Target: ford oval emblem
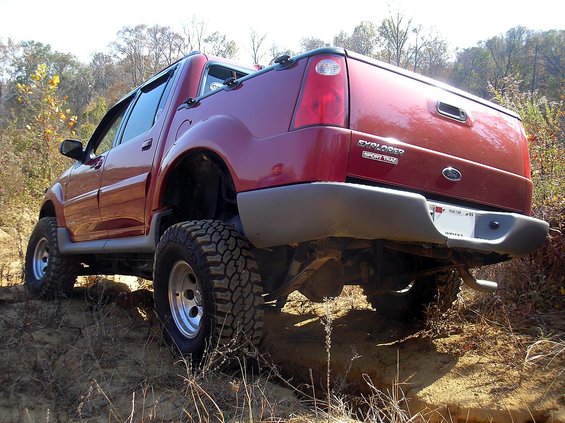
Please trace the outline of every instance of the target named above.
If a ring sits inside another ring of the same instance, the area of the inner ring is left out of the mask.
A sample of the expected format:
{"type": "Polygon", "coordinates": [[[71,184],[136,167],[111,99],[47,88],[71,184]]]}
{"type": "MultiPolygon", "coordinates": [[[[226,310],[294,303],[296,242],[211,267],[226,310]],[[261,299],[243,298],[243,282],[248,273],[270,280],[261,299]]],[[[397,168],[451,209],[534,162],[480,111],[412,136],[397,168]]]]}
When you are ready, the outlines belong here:
{"type": "Polygon", "coordinates": [[[462,175],[460,171],[452,167],[448,167],[444,169],[443,168],[442,174],[444,177],[450,181],[456,182],[461,180],[462,179],[462,175]]]}

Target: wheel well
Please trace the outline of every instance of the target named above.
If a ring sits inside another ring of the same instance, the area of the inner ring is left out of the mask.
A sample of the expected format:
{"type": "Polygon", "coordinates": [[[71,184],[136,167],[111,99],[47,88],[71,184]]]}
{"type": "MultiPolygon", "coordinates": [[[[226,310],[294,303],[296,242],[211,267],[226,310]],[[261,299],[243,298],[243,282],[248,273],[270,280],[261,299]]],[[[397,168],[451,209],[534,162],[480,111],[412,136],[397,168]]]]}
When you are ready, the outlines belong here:
{"type": "Polygon", "coordinates": [[[172,214],[165,226],[169,226],[175,223],[192,220],[213,219],[226,221],[238,214],[235,187],[227,167],[219,157],[213,153],[206,151],[199,151],[191,154],[182,159],[171,172],[167,179],[167,186],[165,190],[162,205],[171,208],[172,214]]]}
{"type": "Polygon", "coordinates": [[[56,217],[56,214],[54,205],[51,201],[47,201],[41,208],[39,216],[39,219],[46,217],[56,217]]]}

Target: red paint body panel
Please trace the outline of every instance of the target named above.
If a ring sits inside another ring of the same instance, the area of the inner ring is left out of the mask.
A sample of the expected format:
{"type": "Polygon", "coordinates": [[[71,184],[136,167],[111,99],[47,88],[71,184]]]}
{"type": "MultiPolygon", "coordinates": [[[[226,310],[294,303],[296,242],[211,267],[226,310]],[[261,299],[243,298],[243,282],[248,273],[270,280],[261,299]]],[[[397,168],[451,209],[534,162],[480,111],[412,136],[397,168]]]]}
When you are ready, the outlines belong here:
{"type": "MultiPolygon", "coordinates": [[[[237,192],[241,192],[268,187],[323,180],[328,181],[345,181],[348,154],[351,135],[349,130],[330,127],[313,127],[264,139],[249,138],[240,123],[232,119],[216,117],[209,120],[199,128],[179,139],[164,158],[159,173],[164,176],[172,170],[179,159],[195,150],[204,149],[214,152],[227,164],[234,181],[237,192]],[[218,142],[216,136],[227,132],[231,134],[231,142],[218,142]],[[198,129],[210,136],[200,138],[201,133],[198,129]]],[[[157,192],[163,194],[168,179],[164,177],[158,181],[157,192]]]]}
{"type": "Polygon", "coordinates": [[[88,160],[82,164],[76,165],[72,168],[66,185],[65,202],[63,207],[66,225],[69,230],[74,241],[82,241],[106,238],[108,234],[102,223],[98,206],[98,191],[99,191],[103,165],[106,155],[104,154],[92,160],[88,160]]]}
{"type": "Polygon", "coordinates": [[[174,123],[178,121],[178,108],[189,97],[196,98],[202,74],[208,60],[205,55],[196,55],[189,57],[180,64],[173,79],[170,95],[163,113],[162,131],[158,140],[155,154],[151,170],[151,177],[148,182],[147,191],[147,197],[146,201],[148,206],[145,209],[145,234],[149,233],[149,227],[148,222],[150,222],[154,212],[158,210],[162,207],[159,202],[160,194],[160,187],[166,175],[160,173],[161,163],[166,152],[174,142],[174,138],[178,125],[174,123]]]}
{"type": "Polygon", "coordinates": [[[209,150],[223,161],[230,173],[238,193],[266,188],[318,181],[345,182],[348,177],[359,181],[461,201],[527,214],[530,210],[532,185],[525,166],[524,153],[526,140],[517,117],[483,101],[479,102],[404,72],[347,57],[349,116],[349,127],[314,126],[297,130],[290,129],[309,60],[305,57],[286,69],[272,69],[245,80],[233,90],[221,90],[203,98],[191,108],[180,107],[188,97],[198,98],[199,85],[210,59],[199,53],[182,60],[175,70],[169,95],[162,113],[149,131],[111,150],[97,159],[78,164],[62,179],[64,199],[48,192],[46,199],[55,202],[57,211],[63,208],[64,216],[58,220],[60,225],[68,227],[74,241],[147,235],[153,213],[164,208],[163,197],[170,173],[186,155],[198,150],[209,150]],[[467,113],[467,119],[462,122],[443,116],[437,110],[437,101],[459,107],[467,113]],[[395,148],[397,153],[381,153],[389,156],[387,163],[375,159],[376,150],[358,144],[359,140],[395,148]],[[441,173],[447,167],[457,168],[464,177],[458,182],[448,181],[441,173]],[[150,139],[151,148],[141,148],[150,139]]]}
{"type": "Polygon", "coordinates": [[[528,194],[531,190],[531,181],[524,177],[457,157],[401,142],[394,142],[389,139],[383,139],[354,131],[351,144],[351,155],[348,167],[348,175],[357,178],[370,180],[394,187],[453,198],[454,200],[480,203],[497,208],[501,208],[524,213],[524,207],[527,203],[528,194]],[[404,154],[398,158],[398,165],[393,165],[368,159],[362,157],[363,152],[372,150],[357,146],[359,139],[404,149],[404,154]],[[464,175],[461,181],[451,182],[442,175],[442,170],[448,167],[453,167],[457,169],[464,175]]]}
{"type": "Polygon", "coordinates": [[[148,183],[158,145],[159,136],[162,130],[165,117],[162,113],[149,131],[113,148],[109,152],[104,165],[99,197],[100,214],[105,227],[111,237],[141,235],[145,233],[145,211],[148,183]]]}
{"type": "Polygon", "coordinates": [[[351,157],[348,168],[348,175],[381,183],[488,205],[518,212],[528,212],[532,186],[525,174],[523,152],[526,141],[518,119],[499,110],[410,77],[401,76],[390,70],[357,60],[348,59],[351,104],[350,115],[350,126],[355,132],[352,142],[351,157]],[[396,165],[362,158],[363,151],[372,151],[366,148],[354,147],[359,139],[404,149],[404,154],[394,157],[399,160],[396,165]],[[468,115],[465,123],[441,115],[437,109],[438,101],[460,108],[468,115]],[[448,167],[455,167],[464,176],[460,182],[451,182],[442,176],[442,170],[448,167]]]}
{"type": "MultiPolygon", "coordinates": [[[[305,59],[292,68],[281,71],[272,71],[246,81],[237,89],[230,91],[222,91],[204,99],[195,107],[178,111],[173,120],[165,148],[166,154],[157,173],[161,176],[156,189],[160,199],[166,186],[166,175],[182,157],[197,149],[207,149],[213,151],[226,163],[238,192],[280,185],[321,180],[330,181],[345,181],[351,131],[342,128],[326,127],[312,127],[288,133],[299,92],[306,64],[305,59]]],[[[153,208],[158,209],[161,205],[157,202],[153,208]]]]}

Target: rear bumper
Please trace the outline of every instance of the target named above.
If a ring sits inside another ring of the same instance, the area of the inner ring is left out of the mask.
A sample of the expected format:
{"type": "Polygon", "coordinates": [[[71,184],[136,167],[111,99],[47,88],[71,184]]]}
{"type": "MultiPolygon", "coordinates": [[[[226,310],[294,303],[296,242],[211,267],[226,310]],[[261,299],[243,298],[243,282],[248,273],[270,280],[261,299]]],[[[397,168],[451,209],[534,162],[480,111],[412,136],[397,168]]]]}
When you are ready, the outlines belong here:
{"type": "Polygon", "coordinates": [[[473,210],[476,216],[474,238],[448,236],[437,229],[429,212],[429,204],[424,196],[397,190],[346,183],[317,182],[251,191],[239,193],[237,199],[241,219],[246,236],[255,246],[264,248],[330,237],[345,237],[365,239],[378,239],[443,245],[447,247],[497,253],[515,257],[528,254],[540,246],[546,238],[549,227],[546,222],[518,214],[473,210]],[[497,221],[496,230],[490,227],[493,221],[497,221]]]}

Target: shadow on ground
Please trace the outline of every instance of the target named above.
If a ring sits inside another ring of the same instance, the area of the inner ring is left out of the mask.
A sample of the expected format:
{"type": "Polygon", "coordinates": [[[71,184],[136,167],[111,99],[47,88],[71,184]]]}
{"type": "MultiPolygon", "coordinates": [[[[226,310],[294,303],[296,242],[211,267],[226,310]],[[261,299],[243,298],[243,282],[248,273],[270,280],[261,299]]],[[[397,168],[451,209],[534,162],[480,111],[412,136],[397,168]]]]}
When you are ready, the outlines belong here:
{"type": "MultiPolygon", "coordinates": [[[[403,384],[405,390],[422,388],[433,383],[451,370],[457,361],[457,356],[437,351],[428,337],[420,336],[420,327],[412,324],[387,320],[377,315],[373,310],[351,310],[346,314],[332,321],[330,338],[331,346],[329,351],[330,363],[331,386],[348,394],[370,393],[371,389],[368,384],[368,380],[378,388],[386,392],[397,381],[403,384]]],[[[270,312],[266,314],[265,320],[266,334],[262,348],[281,369],[284,375],[290,378],[296,383],[311,384],[310,373],[311,368],[314,385],[324,389],[326,384],[328,353],[326,331],[327,327],[323,319],[314,314],[300,315],[270,312]]]]}

